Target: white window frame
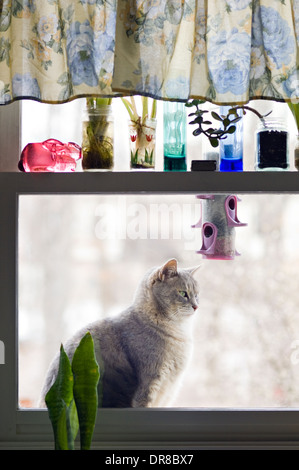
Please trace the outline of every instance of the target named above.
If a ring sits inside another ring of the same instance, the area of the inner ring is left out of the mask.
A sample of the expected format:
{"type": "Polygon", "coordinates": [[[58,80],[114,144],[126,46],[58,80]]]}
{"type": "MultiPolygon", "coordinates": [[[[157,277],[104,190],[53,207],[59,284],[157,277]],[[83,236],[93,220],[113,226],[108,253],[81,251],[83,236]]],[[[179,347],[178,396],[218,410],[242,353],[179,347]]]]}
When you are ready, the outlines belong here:
{"type": "MultiPolygon", "coordinates": [[[[5,349],[5,363],[0,365],[0,449],[53,449],[53,433],[47,410],[18,410],[18,274],[18,199],[21,194],[76,194],[177,193],[259,193],[299,193],[298,173],[255,173],[245,172],[237,174],[213,173],[187,173],[140,172],[96,174],[92,173],[64,174],[25,174],[16,171],[20,152],[18,135],[19,117],[19,103],[0,108],[0,159],[0,218],[0,337],[5,349]]],[[[99,409],[92,448],[105,449],[254,449],[284,449],[297,448],[299,435],[299,409],[246,410],[224,409],[165,409],[99,409]]]]}

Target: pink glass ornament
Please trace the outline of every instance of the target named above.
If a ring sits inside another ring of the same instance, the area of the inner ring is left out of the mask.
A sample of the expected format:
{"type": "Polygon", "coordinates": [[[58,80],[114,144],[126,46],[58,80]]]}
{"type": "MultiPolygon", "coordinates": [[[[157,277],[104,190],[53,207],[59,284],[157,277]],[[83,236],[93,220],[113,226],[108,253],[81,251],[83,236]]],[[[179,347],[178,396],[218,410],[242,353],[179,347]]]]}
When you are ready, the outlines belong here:
{"type": "Polygon", "coordinates": [[[76,167],[76,163],[81,157],[81,147],[75,143],[71,142],[65,144],[55,139],[50,139],[39,143],[28,143],[22,151],[18,167],[20,171],[29,172],[68,172],[75,171],[76,167]]]}

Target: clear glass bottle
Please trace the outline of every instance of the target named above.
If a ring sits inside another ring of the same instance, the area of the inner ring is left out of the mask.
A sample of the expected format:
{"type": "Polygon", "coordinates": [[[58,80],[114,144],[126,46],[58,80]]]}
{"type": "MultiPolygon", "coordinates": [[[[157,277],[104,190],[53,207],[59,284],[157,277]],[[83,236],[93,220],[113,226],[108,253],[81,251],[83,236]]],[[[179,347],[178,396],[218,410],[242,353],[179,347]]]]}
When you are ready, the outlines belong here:
{"type": "Polygon", "coordinates": [[[219,150],[219,146],[216,148],[212,147],[209,140],[206,136],[202,135],[202,151],[203,159],[208,161],[213,160],[216,162],[216,170],[219,171],[219,154],[220,154],[219,150]]]}
{"type": "Polygon", "coordinates": [[[273,117],[262,119],[256,132],[256,158],[255,169],[259,171],[265,170],[268,171],[275,171],[288,170],[290,166],[289,161],[289,135],[284,121],[278,118],[273,117]]]}
{"type": "MultiPolygon", "coordinates": [[[[235,124],[236,128],[235,132],[232,134],[227,134],[225,139],[220,140],[220,148],[219,152],[220,162],[220,171],[232,172],[237,171],[243,171],[243,119],[235,124]]],[[[220,111],[221,115],[227,115],[231,107],[229,106],[221,106],[220,111]]],[[[239,111],[238,114],[242,116],[242,111],[239,111]]]]}
{"type": "Polygon", "coordinates": [[[83,122],[82,149],[82,168],[86,171],[112,170],[114,163],[114,120],[111,105],[97,105],[95,99],[92,104],[87,104],[84,115],[83,122]]]}
{"type": "Polygon", "coordinates": [[[164,171],[187,171],[186,156],[186,109],[184,103],[180,102],[165,101],[163,104],[164,148],[164,171]]]}

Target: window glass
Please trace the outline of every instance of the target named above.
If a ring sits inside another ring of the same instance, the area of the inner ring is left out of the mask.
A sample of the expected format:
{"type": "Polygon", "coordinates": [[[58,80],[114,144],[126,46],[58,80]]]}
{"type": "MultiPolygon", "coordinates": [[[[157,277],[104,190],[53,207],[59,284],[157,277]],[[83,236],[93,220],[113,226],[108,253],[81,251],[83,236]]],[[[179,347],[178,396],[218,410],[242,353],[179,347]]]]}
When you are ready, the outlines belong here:
{"type": "MultiPolygon", "coordinates": [[[[263,195],[243,195],[238,210],[239,217],[249,226],[236,229],[236,249],[242,254],[233,261],[203,260],[196,252],[201,246],[201,231],[190,227],[200,218],[200,202],[193,196],[75,196],[28,196],[19,197],[19,402],[22,407],[35,407],[47,368],[62,343],[76,330],[90,321],[117,314],[131,303],[138,282],[147,269],[175,256],[184,267],[201,263],[200,280],[200,306],[195,318],[193,358],[174,404],[179,407],[297,407],[297,370],[299,339],[297,315],[298,296],[296,267],[299,254],[296,242],[298,230],[296,212],[299,196],[263,195]]],[[[51,138],[82,143],[82,116],[85,100],[79,99],[63,105],[50,105],[29,101],[22,101],[22,145],[51,138]]],[[[129,170],[128,115],[120,99],[114,99],[115,143],[115,170],[129,170]]],[[[264,114],[272,109],[272,115],[285,117],[290,132],[290,157],[293,170],[293,148],[296,135],[294,121],[286,104],[257,101],[251,104],[264,114]]],[[[254,134],[257,118],[248,112],[244,120],[244,170],[252,170],[254,163],[254,134]]],[[[200,159],[206,146],[205,139],[191,135],[195,127],[187,126],[187,144],[188,170],[192,159],[200,159]]],[[[156,170],[163,170],[163,102],[158,102],[158,117],[156,170]]]]}
{"type": "Polygon", "coordinates": [[[200,201],[191,195],[154,196],[150,195],[121,196],[59,195],[43,196],[27,195],[19,197],[19,400],[21,407],[35,407],[49,363],[63,342],[80,327],[94,320],[118,314],[131,303],[137,284],[147,269],[175,257],[182,268],[202,264],[199,274],[200,292],[200,306],[195,315],[193,358],[182,381],[180,391],[174,403],[174,407],[257,408],[298,406],[299,316],[298,266],[299,258],[298,237],[299,223],[296,214],[299,201],[297,195],[243,195],[238,205],[238,218],[249,225],[236,229],[236,249],[241,254],[232,261],[203,260],[196,252],[201,246],[201,230],[190,227],[200,218],[200,201]]]}

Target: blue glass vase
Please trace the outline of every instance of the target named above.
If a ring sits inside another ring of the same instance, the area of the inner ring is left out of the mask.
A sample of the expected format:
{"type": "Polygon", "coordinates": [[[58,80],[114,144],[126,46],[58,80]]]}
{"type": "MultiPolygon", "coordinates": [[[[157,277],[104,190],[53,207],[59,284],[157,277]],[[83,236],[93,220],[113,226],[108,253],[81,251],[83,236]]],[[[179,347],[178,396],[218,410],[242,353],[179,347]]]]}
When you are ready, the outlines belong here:
{"type": "Polygon", "coordinates": [[[186,109],[184,103],[178,102],[164,101],[163,106],[164,144],[164,171],[187,171],[186,156],[186,109]]]}
{"type": "MultiPolygon", "coordinates": [[[[227,134],[226,138],[220,141],[220,171],[225,171],[229,172],[238,171],[243,171],[243,121],[242,119],[235,124],[237,130],[232,134],[227,134]]],[[[224,106],[220,108],[220,115],[227,115],[229,111],[230,107],[228,106],[224,106]]],[[[240,116],[242,112],[239,111],[240,116]]]]}

